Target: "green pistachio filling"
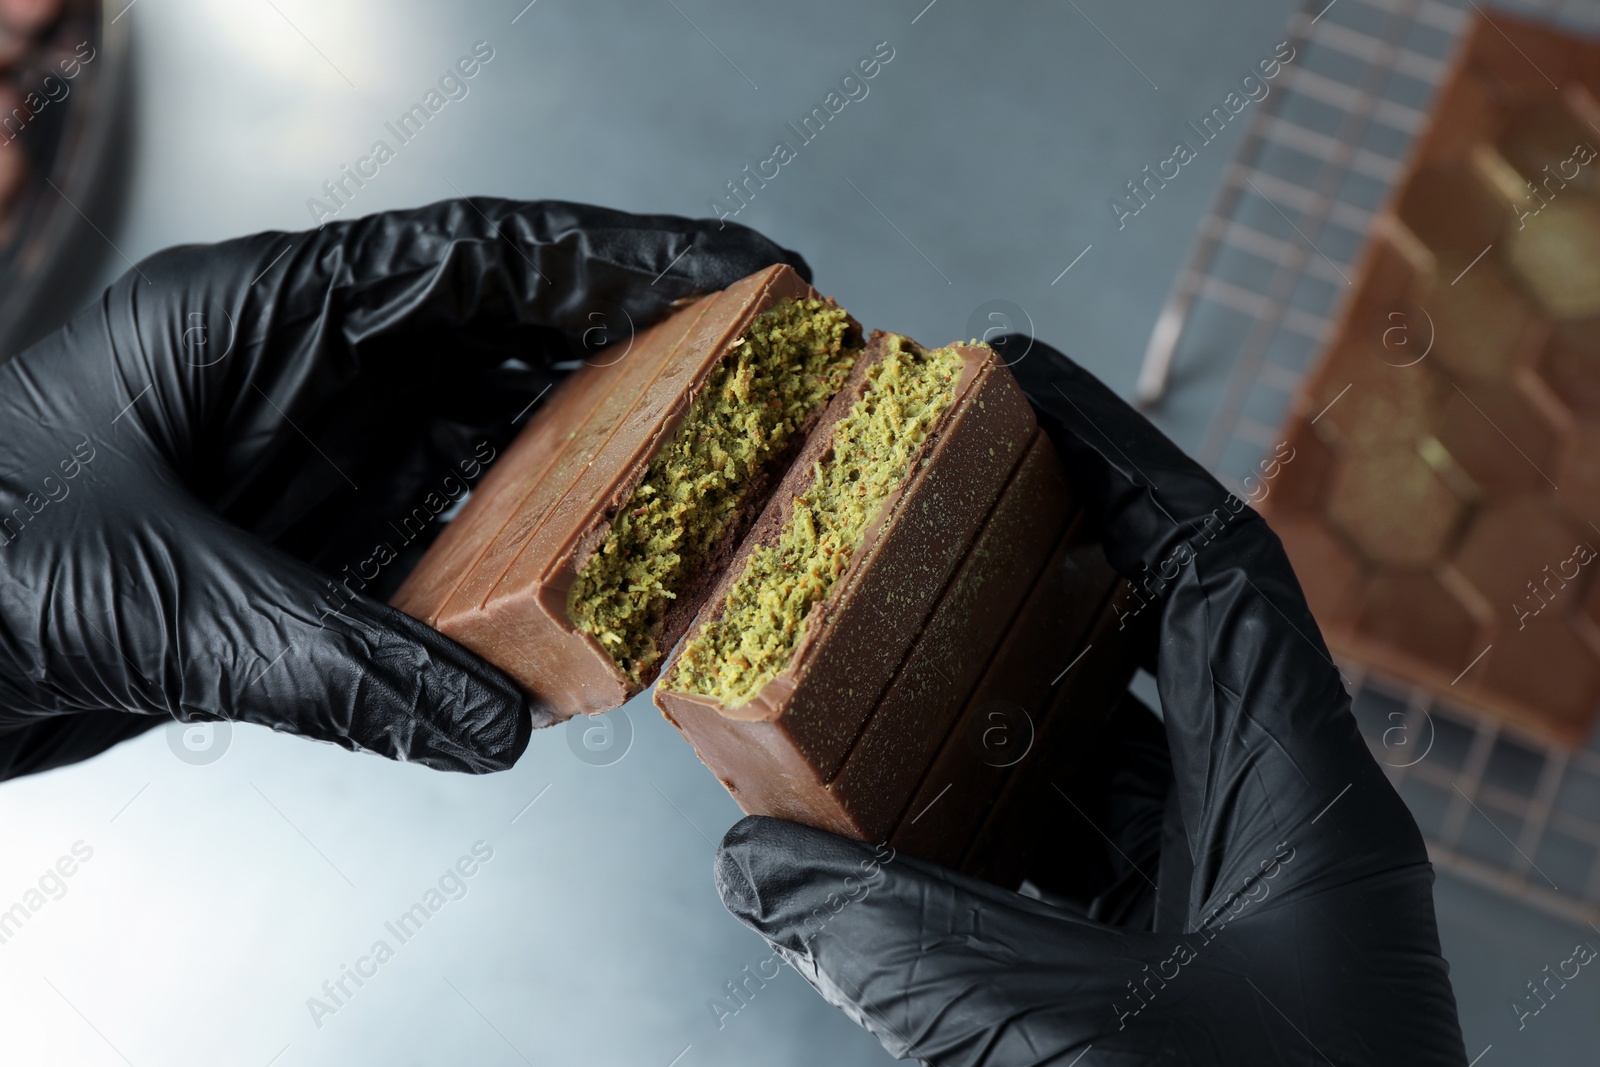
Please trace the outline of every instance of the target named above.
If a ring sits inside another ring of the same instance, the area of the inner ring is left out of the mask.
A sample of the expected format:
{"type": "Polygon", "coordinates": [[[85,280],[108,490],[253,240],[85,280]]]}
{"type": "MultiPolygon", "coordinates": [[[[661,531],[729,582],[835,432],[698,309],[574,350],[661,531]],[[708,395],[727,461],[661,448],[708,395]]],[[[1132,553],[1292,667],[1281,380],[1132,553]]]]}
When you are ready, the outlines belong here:
{"type": "Polygon", "coordinates": [[[889,354],[867,371],[865,393],[833,427],[831,453],[815,464],[813,484],[794,502],[792,514],[775,541],[750,553],[740,575],[733,581],[720,614],[689,641],[664,685],[669,689],[714,697],[730,707],[747,702],[787,666],[813,608],[824,600],[863,542],[867,529],[904,477],[931,429],[952,405],[963,360],[952,348],[922,352],[907,340],[891,334],[889,354]]]}
{"type": "Polygon", "coordinates": [[[682,583],[694,572],[737,514],[747,489],[770,457],[784,449],[800,426],[841,387],[859,353],[846,311],[815,298],[783,301],[759,315],[713,371],[671,441],[657,453],[627,504],[617,513],[605,541],[586,562],[568,595],[569,618],[582,630],[595,635],[623,673],[635,683],[666,652],[656,644],[666,614],[682,583]]]}

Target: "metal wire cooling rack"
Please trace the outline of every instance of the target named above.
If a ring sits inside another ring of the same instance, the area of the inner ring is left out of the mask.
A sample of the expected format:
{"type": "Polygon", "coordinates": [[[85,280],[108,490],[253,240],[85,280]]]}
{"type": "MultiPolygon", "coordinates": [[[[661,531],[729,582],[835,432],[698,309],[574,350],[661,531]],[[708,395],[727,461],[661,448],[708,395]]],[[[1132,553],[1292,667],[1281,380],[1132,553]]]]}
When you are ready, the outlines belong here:
{"type": "Polygon", "coordinates": [[[1343,670],[1351,681],[1356,716],[1370,747],[1417,819],[1435,866],[1577,923],[1600,923],[1600,748],[1571,751],[1436,700],[1427,691],[1400,685],[1346,663],[1343,670]]]}
{"type": "MultiPolygon", "coordinates": [[[[1136,392],[1147,406],[1163,396],[1174,368],[1231,360],[1232,369],[1197,456],[1235,491],[1278,438],[1291,399],[1333,329],[1371,222],[1384,206],[1472,16],[1479,0],[1311,0],[1289,25],[1297,56],[1246,132],[1150,339],[1136,392]]],[[[1580,922],[1600,923],[1600,747],[1574,753],[1352,665],[1344,665],[1363,732],[1418,820],[1436,866],[1544,910],[1580,922]]],[[[1590,0],[1493,4],[1496,8],[1583,32],[1600,31],[1600,6],[1590,0]]]]}

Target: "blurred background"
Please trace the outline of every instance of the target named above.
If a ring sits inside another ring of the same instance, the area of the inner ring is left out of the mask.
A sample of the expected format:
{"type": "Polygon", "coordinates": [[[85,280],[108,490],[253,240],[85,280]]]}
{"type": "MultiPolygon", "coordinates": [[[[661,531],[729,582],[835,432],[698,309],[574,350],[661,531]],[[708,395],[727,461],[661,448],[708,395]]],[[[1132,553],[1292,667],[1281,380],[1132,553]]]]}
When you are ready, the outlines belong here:
{"type": "MultiPolygon", "coordinates": [[[[175,243],[204,242],[469,194],[590,201],[633,211],[735,216],[806,256],[822,289],[863,321],[936,343],[1014,328],[1044,338],[1093,370],[1236,486],[1289,434],[1308,432],[1331,377],[1316,368],[1356,327],[1346,308],[1373,261],[1361,251],[1377,232],[1480,6],[1473,0],[1262,0],[971,4],[970,0],[744,5],[708,0],[576,5],[560,0],[312,4],[303,0],[108,0],[107,5],[1,2],[5,126],[0,172],[0,359],[50,330],[141,257],[175,243]],[[475,48],[482,70],[343,205],[325,190],[475,48]],[[877,54],[882,68],[747,204],[728,192],[863,59],[877,54]],[[1193,158],[1168,164],[1184,138],[1193,158]]],[[[0,786],[0,910],[69,866],[27,923],[0,942],[0,1061],[79,1064],[591,1063],[651,1065],[885,1063],[882,1049],[787,970],[737,1001],[726,986],[763,967],[770,950],[722,910],[710,878],[714,845],[739,811],[643,697],[618,713],[539,734],[515,771],[485,778],[447,776],[244,727],[173,725],[83,764],[0,786]],[[335,1002],[326,991],[465,855],[478,861],[438,914],[335,1002]]],[[[1600,1016],[1581,982],[1517,1025],[1528,983],[1600,936],[1600,751],[1592,734],[1594,699],[1549,729],[1536,692],[1509,711],[1459,689],[1383,655],[1444,623],[1414,613],[1385,646],[1353,614],[1346,671],[1364,731],[1423,824],[1439,872],[1435,898],[1469,1053],[1484,1065],[1594,1062],[1600,1016]]],[[[1586,36],[1600,31],[1595,4],[1493,6],[1586,36]]],[[[1581,127],[1588,105],[1565,82],[1590,76],[1577,60],[1539,76],[1581,127]]],[[[1440,251],[1412,209],[1413,265],[1440,251]]],[[[1354,556],[1365,550],[1360,531],[1315,512],[1354,556]]],[[[1509,286],[1554,323],[1512,261],[1509,286]]],[[[1378,533],[1368,563],[1395,547],[1378,533]]]]}

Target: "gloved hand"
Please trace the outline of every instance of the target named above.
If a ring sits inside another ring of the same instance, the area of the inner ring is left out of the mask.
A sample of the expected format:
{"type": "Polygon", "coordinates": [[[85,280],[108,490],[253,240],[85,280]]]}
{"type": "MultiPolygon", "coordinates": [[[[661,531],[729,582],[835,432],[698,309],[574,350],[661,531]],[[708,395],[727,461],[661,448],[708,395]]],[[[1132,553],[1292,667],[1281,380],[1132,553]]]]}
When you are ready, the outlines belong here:
{"type": "MultiPolygon", "coordinates": [[[[1173,1063],[1239,1065],[1465,1064],[1464,1048],[1431,900],[1432,870],[1417,826],[1359,737],[1345,690],[1276,536],[1261,519],[1097,380],[1065,357],[1036,342],[1015,368],[1100,528],[1109,559],[1126,577],[1159,596],[1160,624],[1155,655],[1168,761],[1139,757],[1105,777],[1110,789],[1099,828],[1119,857],[1110,895],[1138,886],[1145,906],[1101,899],[1049,903],[809,828],[755,816],[734,825],[719,850],[715,874],[728,909],[765,937],[827,998],[876,1035],[890,1053],[946,1067],[1173,1063]]],[[[1161,726],[1136,709],[1109,743],[1110,755],[1128,755],[1161,726]]],[[[1101,857],[1078,853],[1052,857],[1056,867],[1099,864],[1101,857]]],[[[1063,846],[1075,812],[1059,802],[1063,846]]]]}
{"type": "Polygon", "coordinates": [[[525,749],[533,722],[524,694],[497,669],[381,601],[439,529],[433,518],[467,489],[564,366],[664,314],[677,299],[716,289],[781,259],[810,277],[802,260],[745,227],[551,201],[530,203],[478,198],[377,215],[300,233],[264,233],[216,245],[175,247],[142,261],[63,328],[0,368],[0,778],[82,760],[162,720],[240,720],[438,768],[479,772],[508,768],[525,749]]]}

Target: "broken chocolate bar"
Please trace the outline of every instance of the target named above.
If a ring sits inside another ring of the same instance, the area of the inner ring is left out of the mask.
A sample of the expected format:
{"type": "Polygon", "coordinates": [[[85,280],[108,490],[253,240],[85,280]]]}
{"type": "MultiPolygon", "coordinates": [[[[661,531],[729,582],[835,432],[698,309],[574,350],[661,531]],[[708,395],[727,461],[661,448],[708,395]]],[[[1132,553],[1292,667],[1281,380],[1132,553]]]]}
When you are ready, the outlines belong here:
{"type": "Polygon", "coordinates": [[[860,352],[861,328],[837,305],[816,293],[789,267],[778,264],[706,297],[636,337],[628,348],[575,371],[549,399],[396,595],[392,603],[474,650],[512,675],[542,708],[561,717],[612,710],[650,683],[719,572],[716,561],[730,553],[860,352]]]}
{"type": "Polygon", "coordinates": [[[987,843],[1014,838],[1013,813],[1062,752],[1089,737],[1097,709],[1112,709],[1133,668],[1105,606],[1117,579],[1092,541],[1054,449],[1012,375],[991,347],[975,343],[927,350],[905,336],[876,330],[863,347],[859,325],[780,266],[705,298],[639,337],[630,349],[577,372],[548,401],[396,597],[396,603],[508,670],[543,706],[563,716],[612,710],[661,675],[654,700],[748,813],[781,816],[953,865],[1013,874],[987,843]],[[997,734],[994,710],[1010,716],[997,734]]]}

